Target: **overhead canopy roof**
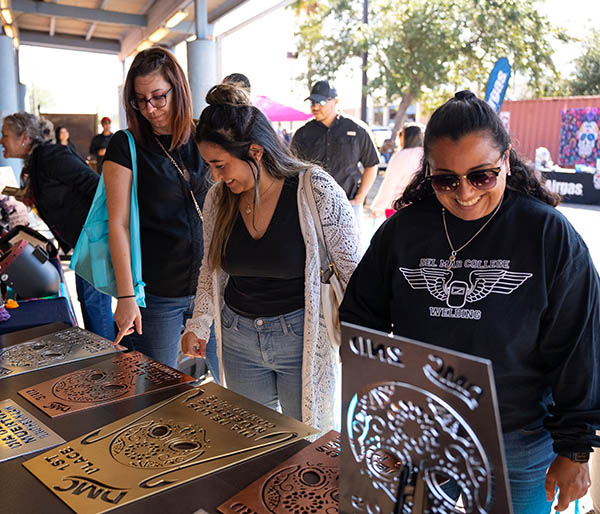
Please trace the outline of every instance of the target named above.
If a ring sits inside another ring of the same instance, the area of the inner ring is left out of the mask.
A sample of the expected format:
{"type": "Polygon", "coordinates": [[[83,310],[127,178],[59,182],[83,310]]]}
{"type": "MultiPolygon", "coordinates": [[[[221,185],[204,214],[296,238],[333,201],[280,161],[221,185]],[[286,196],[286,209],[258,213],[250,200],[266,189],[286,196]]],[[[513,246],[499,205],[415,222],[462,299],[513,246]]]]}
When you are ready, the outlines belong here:
{"type": "MultiPolygon", "coordinates": [[[[186,12],[188,17],[174,27],[169,29],[167,34],[160,40],[160,44],[169,47],[173,46],[196,34],[194,0],[11,0],[10,4],[20,38],[21,44],[26,44],[118,54],[122,60],[136,50],[137,46],[144,41],[156,30],[164,26],[166,21],[179,10],[186,12]]],[[[212,23],[248,0],[206,0],[208,23],[212,23]]]]}

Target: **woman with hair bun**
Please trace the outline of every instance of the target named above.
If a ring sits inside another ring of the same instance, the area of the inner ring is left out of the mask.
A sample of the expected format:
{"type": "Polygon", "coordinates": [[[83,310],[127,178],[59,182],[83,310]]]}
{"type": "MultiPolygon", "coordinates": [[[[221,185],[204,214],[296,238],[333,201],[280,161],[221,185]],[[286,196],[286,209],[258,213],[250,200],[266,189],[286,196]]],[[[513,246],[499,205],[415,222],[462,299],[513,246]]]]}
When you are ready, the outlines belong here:
{"type": "Polygon", "coordinates": [[[206,196],[204,235],[205,255],[200,272],[194,314],[182,339],[182,350],[189,355],[203,355],[211,323],[215,318],[219,359],[227,387],[249,398],[323,430],[335,426],[335,396],[339,357],[337,349],[328,338],[320,300],[320,266],[316,223],[322,223],[324,235],[341,282],[345,285],[359,258],[359,240],[352,209],[343,191],[326,172],[294,157],[275,132],[266,116],[257,108],[250,105],[247,93],[234,85],[221,84],[212,88],[206,98],[208,105],[202,113],[196,131],[196,141],[216,183],[206,196]],[[308,170],[320,220],[312,218],[304,186],[308,170]]]}
{"type": "MultiPolygon", "coordinates": [[[[179,341],[185,322],[191,315],[194,303],[195,286],[203,253],[202,235],[204,198],[207,190],[206,167],[193,140],[192,100],[189,86],[183,70],[173,55],[163,48],[155,47],[137,53],[127,75],[123,90],[123,98],[129,129],[135,140],[137,158],[142,270],[142,277],[145,283],[146,307],[139,309],[134,295],[130,259],[129,223],[132,176],[132,160],[127,136],[124,131],[117,131],[110,140],[103,162],[103,168],[109,217],[109,243],[117,282],[118,296],[115,321],[119,330],[115,342],[121,341],[128,348],[137,350],[172,367],[177,367],[179,341]]],[[[214,337],[208,353],[207,363],[212,375],[219,379],[215,351],[214,337]]]]}
{"type": "MultiPolygon", "coordinates": [[[[468,91],[461,91],[434,112],[425,131],[423,165],[396,204],[398,211],[381,226],[349,283],[339,314],[342,320],[492,360],[493,365],[514,514],[548,514],[557,489],[558,495],[557,511],[564,511],[570,502],[584,495],[590,484],[587,460],[593,446],[600,446],[600,438],[594,434],[600,422],[600,280],[582,238],[555,207],[560,199],[545,189],[516,154],[500,118],[490,106],[468,91]]],[[[456,498],[461,490],[454,481],[444,488],[456,498]]]]}
{"type": "MultiPolygon", "coordinates": [[[[77,153],[62,145],[54,144],[54,131],[51,122],[26,112],[17,112],[4,118],[0,143],[4,148],[4,157],[9,158],[19,158],[25,161],[21,176],[25,194],[16,198],[31,206],[35,206],[40,216],[52,232],[62,250],[66,254],[74,247],[84,224],[95,193],[99,177],[77,153]]],[[[114,328],[110,297],[98,291],[90,284],[80,277],[76,275],[76,286],[85,328],[108,339],[114,339],[114,328]]]]}

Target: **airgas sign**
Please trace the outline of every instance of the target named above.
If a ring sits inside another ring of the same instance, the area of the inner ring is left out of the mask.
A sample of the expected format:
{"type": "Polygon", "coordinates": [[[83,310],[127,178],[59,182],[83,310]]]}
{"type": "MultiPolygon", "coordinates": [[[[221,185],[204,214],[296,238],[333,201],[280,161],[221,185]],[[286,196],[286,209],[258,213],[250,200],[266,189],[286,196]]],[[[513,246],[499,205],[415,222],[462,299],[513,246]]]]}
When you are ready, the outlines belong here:
{"type": "Polygon", "coordinates": [[[487,84],[485,100],[494,108],[496,112],[499,112],[507,89],[511,73],[511,68],[508,59],[504,58],[501,58],[497,60],[491,73],[487,84]]]}

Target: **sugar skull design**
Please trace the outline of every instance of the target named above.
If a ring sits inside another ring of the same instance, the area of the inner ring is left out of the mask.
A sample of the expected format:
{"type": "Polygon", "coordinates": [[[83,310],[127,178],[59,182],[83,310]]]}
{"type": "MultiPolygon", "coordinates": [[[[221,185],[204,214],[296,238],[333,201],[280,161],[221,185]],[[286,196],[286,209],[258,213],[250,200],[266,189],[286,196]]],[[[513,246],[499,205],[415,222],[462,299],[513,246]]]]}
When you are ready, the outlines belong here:
{"type": "Polygon", "coordinates": [[[126,377],[120,372],[89,369],[74,372],[64,377],[53,385],[52,391],[55,396],[61,399],[73,402],[95,402],[111,400],[118,398],[130,392],[134,387],[130,377],[126,377]]]}
{"type": "Polygon", "coordinates": [[[594,121],[584,121],[580,126],[577,132],[577,146],[579,157],[589,157],[594,149],[598,138],[599,130],[598,124],[594,121]]]}
{"type": "MultiPolygon", "coordinates": [[[[461,512],[482,514],[488,512],[492,497],[493,475],[489,459],[481,443],[469,425],[451,406],[435,395],[414,385],[398,382],[383,382],[362,391],[353,397],[348,409],[347,427],[350,446],[355,461],[362,465],[361,473],[374,487],[387,495],[391,502],[395,502],[399,486],[400,474],[405,466],[414,467],[417,462],[421,463],[428,490],[428,507],[432,513],[457,513],[461,512]],[[463,499],[464,511],[456,510],[455,501],[446,494],[442,487],[450,479],[457,484],[463,499]]],[[[403,514],[412,512],[412,502],[407,502],[403,507],[403,514]]]]}
{"type": "Polygon", "coordinates": [[[205,429],[198,425],[159,419],[135,424],[120,432],[113,440],[110,445],[111,456],[120,463],[135,468],[154,468],[158,469],[174,467],[190,461],[201,455],[210,447],[206,435],[205,429]]]}
{"type": "Polygon", "coordinates": [[[277,472],[265,482],[262,492],[263,503],[270,514],[300,514],[312,512],[326,514],[337,514],[339,507],[338,477],[339,471],[337,467],[312,465],[308,462],[306,466],[295,465],[277,472]]]}
{"type": "Polygon", "coordinates": [[[60,341],[49,341],[39,340],[12,346],[0,353],[0,359],[3,365],[17,367],[41,367],[50,363],[62,360],[68,355],[71,347],[71,343],[60,341]]]}

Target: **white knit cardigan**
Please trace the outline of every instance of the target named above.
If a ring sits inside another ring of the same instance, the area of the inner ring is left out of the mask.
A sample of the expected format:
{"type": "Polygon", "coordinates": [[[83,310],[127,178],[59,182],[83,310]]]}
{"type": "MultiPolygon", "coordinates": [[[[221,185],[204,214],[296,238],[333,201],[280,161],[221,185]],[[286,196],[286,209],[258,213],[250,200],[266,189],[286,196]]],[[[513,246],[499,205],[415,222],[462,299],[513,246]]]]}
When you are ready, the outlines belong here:
{"type": "MultiPolygon", "coordinates": [[[[297,198],[301,231],[306,246],[304,341],[302,372],[302,421],[322,431],[330,430],[336,423],[335,414],[336,394],[339,377],[339,350],[328,339],[320,302],[320,266],[317,234],[304,189],[304,173],[300,173],[297,198]]],[[[324,234],[331,257],[337,269],[340,280],[345,287],[360,258],[359,235],[353,211],[343,191],[330,175],[314,167],[311,173],[311,182],[318,211],[320,215],[324,234]]],[[[224,291],[229,276],[222,270],[210,271],[207,262],[207,256],[215,226],[215,207],[216,185],[207,194],[204,207],[204,223],[203,228],[205,256],[200,269],[193,316],[186,324],[186,332],[192,332],[201,339],[208,340],[211,324],[214,319],[217,341],[217,351],[221,373],[221,383],[225,385],[223,369],[220,313],[224,303],[224,291]]]]}

